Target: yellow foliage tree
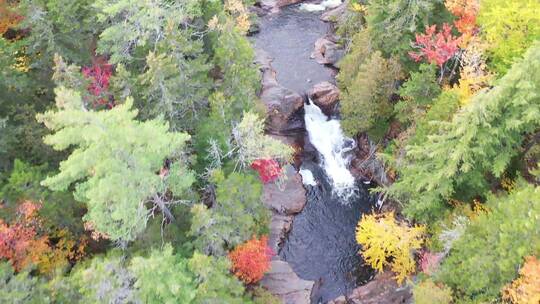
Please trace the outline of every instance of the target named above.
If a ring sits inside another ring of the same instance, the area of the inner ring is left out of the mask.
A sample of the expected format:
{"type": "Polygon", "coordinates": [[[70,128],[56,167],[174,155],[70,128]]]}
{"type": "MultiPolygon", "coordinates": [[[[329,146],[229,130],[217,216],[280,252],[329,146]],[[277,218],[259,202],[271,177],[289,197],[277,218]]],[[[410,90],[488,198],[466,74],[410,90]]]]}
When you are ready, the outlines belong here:
{"type": "Polygon", "coordinates": [[[460,105],[463,106],[467,105],[474,94],[483,88],[488,87],[489,83],[493,78],[493,74],[489,72],[488,68],[486,64],[485,51],[488,45],[482,41],[477,37],[472,37],[466,48],[463,51],[460,59],[461,70],[459,84],[454,87],[460,98],[460,105]]]}
{"type": "Polygon", "coordinates": [[[393,212],[389,212],[381,215],[363,215],[356,229],[356,240],[362,247],[361,252],[366,263],[376,270],[382,273],[384,266],[389,266],[392,271],[396,274],[396,279],[400,285],[408,275],[414,272],[416,265],[413,256],[414,251],[421,248],[424,240],[423,236],[425,231],[425,227],[421,226],[410,227],[404,223],[397,222],[393,212]]]}
{"type": "Polygon", "coordinates": [[[224,6],[225,10],[229,12],[235,19],[237,28],[242,32],[245,33],[250,29],[251,24],[249,20],[249,13],[247,9],[241,0],[226,0],[224,6]]]}
{"type": "Polygon", "coordinates": [[[536,304],[540,303],[540,260],[533,256],[530,256],[525,259],[525,263],[519,272],[520,277],[515,280],[504,288],[502,292],[504,300],[516,304],[536,304]]]}

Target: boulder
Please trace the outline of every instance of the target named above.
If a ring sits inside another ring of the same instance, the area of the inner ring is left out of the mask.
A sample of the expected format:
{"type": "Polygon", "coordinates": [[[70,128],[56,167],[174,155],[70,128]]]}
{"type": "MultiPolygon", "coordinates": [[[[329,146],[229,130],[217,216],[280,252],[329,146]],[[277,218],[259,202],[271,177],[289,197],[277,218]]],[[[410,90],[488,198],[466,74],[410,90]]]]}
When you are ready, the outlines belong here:
{"type": "Polygon", "coordinates": [[[395,280],[390,272],[386,272],[376,276],[375,279],[367,284],[354,289],[348,296],[341,296],[327,303],[330,304],[399,304],[397,303],[405,304],[412,303],[412,295],[410,287],[400,287],[395,280]]]}
{"type": "Polygon", "coordinates": [[[263,186],[263,201],[266,206],[276,212],[286,215],[292,215],[300,212],[306,204],[306,193],[302,181],[301,175],[297,173],[293,166],[289,165],[284,167],[286,178],[283,185],[279,186],[275,183],[268,183],[263,186]]]}
{"type": "Polygon", "coordinates": [[[346,11],[347,5],[347,3],[345,2],[333,9],[327,11],[322,14],[320,18],[322,21],[329,22],[337,22],[343,15],[346,11]]]}
{"type": "Polygon", "coordinates": [[[322,82],[317,84],[308,92],[308,96],[315,104],[321,108],[326,115],[331,115],[339,99],[340,90],[334,85],[329,82],[322,82]]]}
{"type": "Polygon", "coordinates": [[[284,134],[297,129],[303,129],[303,125],[294,124],[290,124],[290,122],[296,112],[302,108],[304,103],[302,96],[295,92],[279,85],[276,79],[276,73],[271,64],[272,58],[265,51],[258,49],[256,52],[256,62],[259,66],[260,71],[262,75],[262,86],[260,94],[260,99],[266,107],[267,115],[266,128],[269,133],[278,134],[284,134]]]}
{"type": "Polygon", "coordinates": [[[321,38],[317,39],[314,45],[314,50],[312,53],[311,57],[315,59],[318,63],[323,64],[333,65],[335,66],[339,60],[343,57],[345,53],[343,49],[342,50],[333,38],[326,36],[321,38]]]}
{"type": "Polygon", "coordinates": [[[280,214],[276,212],[272,212],[270,227],[270,232],[268,244],[273,251],[277,253],[279,250],[280,246],[285,238],[287,233],[290,231],[294,217],[291,215],[286,215],[280,214]]]}
{"type": "Polygon", "coordinates": [[[314,282],[300,279],[292,269],[288,263],[280,260],[272,260],[270,271],[266,273],[261,282],[261,285],[267,289],[272,294],[281,299],[282,303],[287,304],[310,304],[310,297],[314,282]]]}

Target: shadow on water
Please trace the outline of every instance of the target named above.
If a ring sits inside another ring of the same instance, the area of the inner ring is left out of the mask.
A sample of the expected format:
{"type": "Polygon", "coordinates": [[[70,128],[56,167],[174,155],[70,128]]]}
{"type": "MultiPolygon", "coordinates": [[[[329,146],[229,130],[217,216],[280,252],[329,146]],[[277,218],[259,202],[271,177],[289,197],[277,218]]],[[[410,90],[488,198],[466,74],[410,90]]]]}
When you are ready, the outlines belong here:
{"type": "Polygon", "coordinates": [[[316,303],[320,302],[324,303],[341,295],[346,294],[359,285],[367,282],[372,277],[372,272],[365,267],[361,258],[357,253],[360,249],[355,240],[355,227],[362,214],[369,211],[372,207],[374,200],[363,185],[359,185],[358,195],[349,202],[344,204],[332,194],[332,187],[328,182],[323,169],[315,163],[309,161],[302,163],[302,168],[310,170],[318,184],[317,186],[306,185],[307,195],[307,203],[302,212],[295,217],[291,231],[280,253],[281,257],[291,265],[293,269],[301,278],[310,280],[319,281],[320,287],[315,290],[312,298],[316,303]]]}
{"type": "Polygon", "coordinates": [[[314,60],[310,58],[316,40],[326,34],[329,30],[329,25],[323,22],[319,18],[320,14],[299,11],[298,6],[290,6],[285,8],[278,14],[272,14],[262,17],[260,21],[260,33],[254,36],[253,40],[256,47],[264,50],[270,54],[273,58],[272,65],[277,72],[277,81],[283,86],[299,93],[306,91],[318,82],[327,81],[333,82],[334,71],[332,69],[319,64],[314,60]]]}

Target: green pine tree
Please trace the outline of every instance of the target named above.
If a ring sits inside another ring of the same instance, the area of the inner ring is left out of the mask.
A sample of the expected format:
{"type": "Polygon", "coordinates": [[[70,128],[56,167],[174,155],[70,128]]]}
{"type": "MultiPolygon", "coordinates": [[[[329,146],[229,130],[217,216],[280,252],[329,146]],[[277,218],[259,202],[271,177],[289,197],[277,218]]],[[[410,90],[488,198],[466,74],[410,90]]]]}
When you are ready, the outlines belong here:
{"type": "MultiPolygon", "coordinates": [[[[91,222],[97,230],[106,233],[113,240],[130,241],[144,229],[153,206],[145,204],[150,200],[164,212],[168,211],[162,195],[166,191],[168,179],[157,174],[167,158],[174,158],[180,155],[189,135],[182,133],[172,133],[168,131],[168,125],[161,119],[142,122],[135,120],[138,111],[131,109],[133,102],[129,97],[124,103],[108,111],[92,111],[85,109],[79,93],[62,87],[56,90],[57,95],[56,102],[58,110],[44,113],[37,116],[38,121],[42,122],[55,133],[45,137],[44,141],[58,150],[74,149],[69,157],[61,163],[59,173],[44,180],[43,184],[54,190],[65,190],[74,183],[76,199],[87,204],[88,212],[84,219],[91,222]]],[[[185,188],[193,181],[192,175],[180,166],[174,166],[170,172],[171,180],[185,188]]],[[[176,194],[181,195],[176,188],[176,194]]]]}

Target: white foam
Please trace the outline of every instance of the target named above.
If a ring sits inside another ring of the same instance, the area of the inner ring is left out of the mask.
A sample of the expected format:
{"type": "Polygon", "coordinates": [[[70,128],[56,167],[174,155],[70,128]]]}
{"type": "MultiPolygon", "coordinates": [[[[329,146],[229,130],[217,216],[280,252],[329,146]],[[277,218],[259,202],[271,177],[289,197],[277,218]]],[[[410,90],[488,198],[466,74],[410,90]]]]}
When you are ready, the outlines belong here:
{"type": "Polygon", "coordinates": [[[319,4],[304,3],[302,4],[301,4],[299,8],[304,11],[311,12],[323,11],[326,9],[323,5],[319,4]]]}
{"type": "Polygon", "coordinates": [[[310,170],[301,168],[299,172],[302,177],[303,184],[305,185],[316,186],[317,184],[312,172],[310,170]]]}
{"type": "Polygon", "coordinates": [[[332,9],[337,7],[342,4],[342,0],[326,0],[322,2],[321,5],[328,9],[332,9]]]}
{"type": "Polygon", "coordinates": [[[344,153],[352,149],[351,145],[352,139],[346,138],[342,132],[339,120],[329,120],[327,116],[322,112],[320,108],[310,101],[310,104],[305,104],[305,121],[306,127],[310,141],[321,155],[322,166],[331,181],[334,190],[336,194],[343,198],[348,198],[354,194],[355,186],[355,180],[348,169],[349,159],[344,153]]]}
{"type": "Polygon", "coordinates": [[[308,3],[304,3],[300,5],[300,9],[305,11],[312,12],[323,11],[327,9],[332,9],[337,7],[342,4],[342,0],[325,0],[318,4],[308,3]]]}

